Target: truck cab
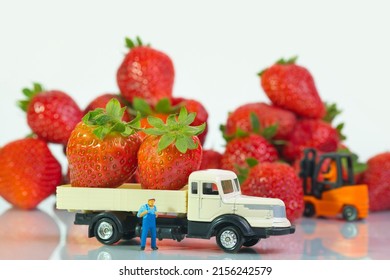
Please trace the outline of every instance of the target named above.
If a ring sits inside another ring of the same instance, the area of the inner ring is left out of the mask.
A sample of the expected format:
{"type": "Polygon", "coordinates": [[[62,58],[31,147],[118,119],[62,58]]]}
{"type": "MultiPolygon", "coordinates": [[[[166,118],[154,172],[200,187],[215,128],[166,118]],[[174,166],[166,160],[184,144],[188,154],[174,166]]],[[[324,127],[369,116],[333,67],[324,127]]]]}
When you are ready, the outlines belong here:
{"type": "Polygon", "coordinates": [[[188,237],[209,238],[213,236],[217,237],[218,245],[227,252],[238,250],[242,245],[247,246],[252,246],[258,242],[261,238],[266,238],[272,235],[279,235],[293,233],[295,229],[286,217],[285,206],[283,201],[279,199],[254,197],[242,195],[237,177],[235,173],[227,170],[214,170],[210,169],[193,172],[189,177],[188,194],[188,211],[187,215],[188,223],[188,237]],[[236,240],[233,245],[225,240],[236,240]]]}

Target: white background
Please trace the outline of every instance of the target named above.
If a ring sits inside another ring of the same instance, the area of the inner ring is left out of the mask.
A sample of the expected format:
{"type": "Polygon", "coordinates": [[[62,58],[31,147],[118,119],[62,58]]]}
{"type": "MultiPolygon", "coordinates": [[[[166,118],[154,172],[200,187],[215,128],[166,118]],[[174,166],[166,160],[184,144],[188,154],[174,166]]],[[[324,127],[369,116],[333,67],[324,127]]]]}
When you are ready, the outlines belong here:
{"type": "MultiPolygon", "coordinates": [[[[46,88],[63,90],[72,96],[83,109],[96,95],[108,92],[118,92],[116,81],[116,71],[125,53],[124,38],[140,35],[145,42],[150,42],[155,48],[165,52],[173,59],[176,73],[173,95],[197,99],[203,103],[209,111],[209,134],[205,147],[223,151],[224,142],[217,127],[226,120],[228,112],[245,103],[268,100],[261,88],[257,72],[282,57],[299,56],[298,63],[311,71],[323,100],[338,103],[344,112],[337,121],[345,123],[346,144],[364,160],[378,153],[389,150],[390,136],[388,107],[390,103],[389,54],[390,2],[386,1],[155,1],[57,1],[50,0],[26,1],[17,0],[8,1],[0,0],[0,115],[2,122],[0,136],[0,146],[26,135],[30,132],[24,115],[15,104],[22,97],[21,88],[31,85],[33,81],[41,82],[46,88]]],[[[62,163],[67,162],[58,146],[53,149],[62,163]]]]}

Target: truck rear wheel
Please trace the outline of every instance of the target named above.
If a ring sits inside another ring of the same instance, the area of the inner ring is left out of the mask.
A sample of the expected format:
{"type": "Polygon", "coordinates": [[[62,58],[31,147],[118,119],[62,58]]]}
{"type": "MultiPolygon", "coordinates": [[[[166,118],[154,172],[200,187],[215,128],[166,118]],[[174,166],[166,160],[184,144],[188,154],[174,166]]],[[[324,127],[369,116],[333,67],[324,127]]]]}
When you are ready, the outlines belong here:
{"type": "Polygon", "coordinates": [[[236,253],[241,247],[243,243],[243,239],[241,234],[238,228],[233,226],[229,226],[222,228],[218,233],[216,238],[218,246],[226,252],[229,253],[236,253]]]}
{"type": "Polygon", "coordinates": [[[121,236],[118,230],[118,228],[116,224],[112,219],[108,218],[102,218],[96,222],[94,229],[94,233],[97,240],[103,244],[108,245],[114,244],[114,243],[118,242],[121,238],[121,236]]]}

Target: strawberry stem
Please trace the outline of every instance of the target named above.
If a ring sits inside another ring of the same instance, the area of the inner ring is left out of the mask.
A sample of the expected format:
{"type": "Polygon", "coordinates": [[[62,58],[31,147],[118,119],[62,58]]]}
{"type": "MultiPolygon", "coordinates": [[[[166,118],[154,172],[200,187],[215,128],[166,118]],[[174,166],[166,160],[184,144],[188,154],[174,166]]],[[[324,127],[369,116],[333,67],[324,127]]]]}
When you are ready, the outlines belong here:
{"type": "Polygon", "coordinates": [[[287,59],[282,58],[278,60],[275,64],[287,65],[290,64],[295,64],[298,58],[298,56],[294,56],[290,58],[286,60],[287,59]]]}
{"type": "MultiPolygon", "coordinates": [[[[125,39],[125,45],[127,48],[132,49],[136,47],[145,46],[145,45],[142,41],[138,35],[135,40],[135,41],[127,37],[125,39]]],[[[146,46],[150,46],[150,44],[146,44],[146,46]]]]}

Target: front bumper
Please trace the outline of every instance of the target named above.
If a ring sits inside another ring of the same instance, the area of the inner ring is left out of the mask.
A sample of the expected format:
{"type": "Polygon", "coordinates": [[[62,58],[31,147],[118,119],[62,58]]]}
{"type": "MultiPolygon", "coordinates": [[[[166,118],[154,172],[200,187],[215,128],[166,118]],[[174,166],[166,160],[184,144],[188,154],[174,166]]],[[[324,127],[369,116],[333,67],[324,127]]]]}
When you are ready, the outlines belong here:
{"type": "Polygon", "coordinates": [[[257,237],[262,238],[267,238],[270,236],[278,235],[282,235],[293,234],[295,231],[295,227],[296,226],[292,225],[288,227],[277,227],[259,228],[255,228],[253,229],[257,237]]]}

